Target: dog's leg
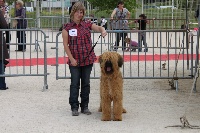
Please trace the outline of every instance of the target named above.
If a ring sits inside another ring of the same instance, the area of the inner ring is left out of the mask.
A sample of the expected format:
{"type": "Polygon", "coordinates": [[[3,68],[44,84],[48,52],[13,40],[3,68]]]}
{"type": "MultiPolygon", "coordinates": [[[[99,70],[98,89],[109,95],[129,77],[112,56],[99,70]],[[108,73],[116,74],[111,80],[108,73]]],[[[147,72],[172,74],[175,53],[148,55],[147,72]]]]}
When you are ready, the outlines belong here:
{"type": "Polygon", "coordinates": [[[101,120],[104,121],[110,121],[111,119],[111,99],[109,95],[110,94],[106,94],[106,96],[102,97],[102,104],[101,102],[102,108],[102,116],[101,120]]]}
{"type": "Polygon", "coordinates": [[[101,120],[104,121],[110,121],[111,119],[111,98],[109,92],[109,90],[108,81],[106,77],[101,76],[100,87],[100,95],[101,99],[99,111],[102,111],[102,116],[101,120]]]}
{"type": "Polygon", "coordinates": [[[122,109],[123,111],[122,103],[122,99],[116,98],[114,98],[113,101],[113,113],[114,117],[113,120],[116,121],[122,121],[122,109]]]}
{"type": "Polygon", "coordinates": [[[122,78],[119,77],[122,75],[118,76],[116,80],[112,82],[113,98],[113,120],[116,121],[122,121],[122,115],[123,111],[127,111],[123,109],[122,100],[123,102],[123,82],[122,78]]]}
{"type": "Polygon", "coordinates": [[[102,97],[103,93],[102,95],[103,85],[103,80],[101,75],[100,82],[100,106],[98,110],[98,112],[102,112],[102,97]]]}
{"type": "Polygon", "coordinates": [[[100,106],[98,110],[98,112],[102,112],[102,100],[100,98],[100,106]]]}

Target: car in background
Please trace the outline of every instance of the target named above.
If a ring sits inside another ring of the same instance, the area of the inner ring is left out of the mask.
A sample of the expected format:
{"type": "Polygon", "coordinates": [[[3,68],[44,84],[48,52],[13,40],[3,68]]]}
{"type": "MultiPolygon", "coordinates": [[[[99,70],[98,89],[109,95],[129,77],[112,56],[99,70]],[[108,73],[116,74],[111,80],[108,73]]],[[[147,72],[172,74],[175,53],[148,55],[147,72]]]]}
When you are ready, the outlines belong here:
{"type": "Polygon", "coordinates": [[[33,12],[34,10],[34,8],[32,7],[25,7],[26,11],[29,12],[33,12]]]}
{"type": "Polygon", "coordinates": [[[160,9],[167,9],[165,8],[177,9],[175,6],[160,6],[160,9]]]}
{"type": "Polygon", "coordinates": [[[157,6],[153,6],[155,5],[149,6],[150,5],[146,6],[143,6],[143,9],[148,9],[152,8],[157,9],[161,9],[157,6]]]}

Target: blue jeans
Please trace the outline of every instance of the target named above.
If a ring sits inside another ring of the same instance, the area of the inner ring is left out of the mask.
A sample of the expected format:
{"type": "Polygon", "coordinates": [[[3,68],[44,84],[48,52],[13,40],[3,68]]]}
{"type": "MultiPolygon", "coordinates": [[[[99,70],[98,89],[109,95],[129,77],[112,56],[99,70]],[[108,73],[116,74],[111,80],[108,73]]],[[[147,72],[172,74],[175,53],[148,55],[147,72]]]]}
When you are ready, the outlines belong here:
{"type": "Polygon", "coordinates": [[[149,48],[147,48],[146,37],[146,32],[138,32],[138,47],[139,47],[138,51],[142,51],[142,41],[144,46],[146,50],[147,49],[149,48]]]}
{"type": "Polygon", "coordinates": [[[90,87],[90,76],[93,65],[92,63],[91,65],[83,66],[77,67],[79,66],[69,66],[70,71],[71,75],[70,95],[69,99],[69,103],[71,106],[71,110],[76,109],[78,110],[79,106],[79,101],[78,101],[80,85],[80,79],[81,81],[81,91],[80,98],[81,96],[81,101],[80,105],[81,109],[87,108],[88,106],[89,101],[90,87]]]}
{"type": "MultiPolygon", "coordinates": [[[[0,61],[0,75],[3,75],[5,71],[4,63],[1,59],[0,61]]],[[[0,88],[6,88],[5,77],[0,77],[0,88]]]]}

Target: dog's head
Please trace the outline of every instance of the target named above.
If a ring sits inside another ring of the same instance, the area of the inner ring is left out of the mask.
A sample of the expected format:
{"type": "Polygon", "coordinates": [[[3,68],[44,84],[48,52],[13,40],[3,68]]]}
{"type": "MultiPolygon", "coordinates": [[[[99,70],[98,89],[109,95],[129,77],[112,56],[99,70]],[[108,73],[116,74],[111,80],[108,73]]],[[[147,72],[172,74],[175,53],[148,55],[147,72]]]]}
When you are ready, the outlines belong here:
{"type": "Polygon", "coordinates": [[[116,71],[118,71],[121,66],[122,68],[123,63],[123,59],[121,55],[116,52],[107,52],[103,53],[103,54],[99,56],[99,61],[102,73],[107,74],[112,74],[116,71]]]}

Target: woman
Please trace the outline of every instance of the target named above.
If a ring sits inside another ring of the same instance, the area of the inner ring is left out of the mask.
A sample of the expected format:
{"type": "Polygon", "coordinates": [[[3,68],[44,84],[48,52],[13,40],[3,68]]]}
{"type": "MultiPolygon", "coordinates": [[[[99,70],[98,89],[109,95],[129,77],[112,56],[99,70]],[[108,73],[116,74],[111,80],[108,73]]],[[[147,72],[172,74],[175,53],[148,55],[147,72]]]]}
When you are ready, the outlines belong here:
{"type": "MultiPolygon", "coordinates": [[[[112,29],[117,30],[127,30],[128,28],[128,22],[129,21],[125,20],[130,18],[130,13],[127,9],[123,7],[124,5],[125,4],[121,1],[119,1],[118,4],[117,8],[114,9],[111,15],[111,19],[113,24],[112,27],[112,29]],[[116,20],[113,20],[113,17],[116,16],[116,20]]],[[[122,37],[122,50],[125,50],[126,49],[126,45],[124,41],[125,37],[126,39],[127,33],[123,33],[123,32],[121,33],[117,33],[116,42],[115,41],[115,46],[114,50],[116,51],[118,49],[119,43],[122,37]]]]}
{"type": "Polygon", "coordinates": [[[79,95],[79,89],[81,84],[81,94],[80,93],[81,101],[80,105],[81,109],[81,112],[85,114],[90,115],[91,113],[89,109],[88,108],[89,99],[90,87],[90,75],[92,68],[93,64],[96,60],[96,57],[94,51],[92,49],[91,32],[89,31],[93,30],[97,32],[101,32],[101,36],[103,37],[107,35],[107,33],[103,27],[97,25],[87,21],[84,21],[85,9],[84,5],[80,2],[76,2],[72,8],[72,10],[70,16],[71,22],[66,24],[63,29],[62,32],[63,41],[64,49],[66,53],[68,56],[68,63],[71,75],[70,95],[69,100],[69,104],[71,105],[72,115],[73,116],[78,116],[79,114],[78,110],[79,108],[79,103],[78,99],[79,95]],[[80,82],[81,79],[81,83],[80,82]]]}
{"type": "MultiPolygon", "coordinates": [[[[19,0],[17,0],[16,3],[16,15],[15,19],[16,18],[18,23],[17,24],[17,29],[26,29],[27,25],[27,20],[25,19],[26,17],[26,11],[24,7],[22,6],[24,5],[23,1],[19,0]]],[[[25,52],[26,50],[26,35],[24,30],[20,31],[17,31],[18,44],[18,50],[14,50],[16,51],[20,51],[25,52]]]]}
{"type": "MultiPolygon", "coordinates": [[[[6,61],[4,60],[9,58],[9,56],[6,46],[5,38],[3,36],[2,31],[0,31],[0,75],[3,75],[5,71],[5,64],[6,66],[5,62],[6,61]]],[[[0,9],[0,29],[6,29],[7,27],[7,23],[5,19],[2,11],[0,9]]],[[[5,90],[9,88],[7,86],[6,88],[5,77],[0,77],[0,90],[5,90]]]]}
{"type": "MultiPolygon", "coordinates": [[[[8,26],[7,25],[7,29],[10,29],[10,18],[9,11],[9,7],[6,3],[5,0],[0,0],[0,9],[2,12],[6,21],[8,26]]],[[[7,49],[9,49],[9,45],[11,38],[10,31],[5,31],[6,37],[7,49]]]]}

